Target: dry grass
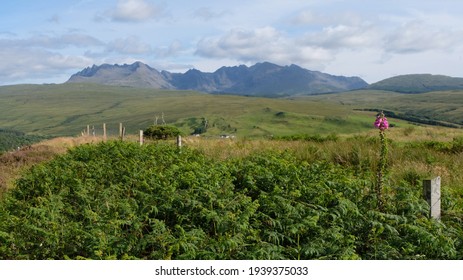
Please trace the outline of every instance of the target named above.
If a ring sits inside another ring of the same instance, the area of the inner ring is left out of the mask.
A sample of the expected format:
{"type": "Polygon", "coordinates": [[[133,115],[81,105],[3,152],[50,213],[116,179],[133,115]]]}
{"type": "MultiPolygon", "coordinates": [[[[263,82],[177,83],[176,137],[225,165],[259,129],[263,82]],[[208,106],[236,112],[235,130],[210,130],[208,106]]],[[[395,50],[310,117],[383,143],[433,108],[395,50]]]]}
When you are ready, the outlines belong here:
{"type": "MultiPolygon", "coordinates": [[[[186,146],[199,150],[212,158],[222,160],[232,158],[241,158],[258,151],[290,151],[300,158],[310,162],[322,160],[342,165],[363,172],[370,172],[373,179],[376,170],[380,150],[378,133],[375,129],[370,132],[357,135],[341,135],[338,141],[328,141],[322,142],[300,141],[253,140],[239,139],[206,139],[199,137],[187,137],[184,142],[186,146]]],[[[430,127],[417,127],[411,130],[405,128],[391,129],[387,132],[387,136],[391,141],[388,154],[388,176],[390,184],[397,185],[403,180],[413,183],[440,175],[446,186],[455,189],[460,189],[463,193],[463,176],[461,172],[463,168],[463,158],[461,153],[442,152],[421,144],[428,141],[451,142],[454,138],[463,137],[463,132],[458,129],[454,129],[430,127]]]]}
{"type": "MultiPolygon", "coordinates": [[[[370,172],[374,174],[379,155],[379,139],[377,131],[373,129],[369,132],[356,135],[339,135],[339,140],[319,142],[307,141],[280,141],[274,140],[237,138],[231,139],[192,137],[184,137],[183,145],[200,151],[212,158],[218,160],[224,160],[234,158],[242,158],[256,152],[275,151],[290,151],[300,158],[310,162],[322,160],[331,162],[355,169],[359,172],[370,172]]],[[[458,129],[454,129],[431,127],[414,127],[410,128],[394,128],[387,131],[387,137],[392,141],[389,148],[388,159],[388,173],[394,175],[389,177],[390,184],[399,184],[401,180],[410,181],[441,176],[444,183],[454,189],[463,189],[463,176],[461,172],[463,168],[463,157],[459,154],[446,153],[437,151],[419,144],[429,141],[451,142],[454,138],[463,137],[463,132],[458,129]]],[[[62,137],[44,141],[17,151],[4,154],[0,157],[0,189],[7,189],[12,187],[14,181],[24,169],[64,153],[69,149],[76,146],[89,143],[96,143],[102,141],[101,137],[86,136],[88,137],[62,137]]],[[[127,141],[138,142],[138,136],[133,135],[126,137],[127,141]]]]}
{"type": "Polygon", "coordinates": [[[0,193],[7,189],[11,188],[13,186],[13,182],[19,177],[22,171],[34,165],[51,159],[60,154],[64,154],[69,149],[87,143],[95,143],[103,140],[101,138],[89,137],[60,137],[40,142],[33,145],[24,147],[19,150],[5,153],[0,156],[0,193]]]}

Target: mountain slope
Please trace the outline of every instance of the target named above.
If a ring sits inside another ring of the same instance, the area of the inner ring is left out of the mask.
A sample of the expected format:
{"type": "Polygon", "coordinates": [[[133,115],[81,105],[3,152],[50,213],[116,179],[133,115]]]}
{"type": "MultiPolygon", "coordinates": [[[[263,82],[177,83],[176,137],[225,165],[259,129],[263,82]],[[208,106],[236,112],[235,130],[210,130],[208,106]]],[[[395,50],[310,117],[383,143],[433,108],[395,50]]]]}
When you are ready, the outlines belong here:
{"type": "Polygon", "coordinates": [[[104,64],[100,66],[93,65],[92,67],[88,67],[77,73],[71,76],[67,82],[72,83],[91,83],[109,85],[143,88],[171,89],[173,88],[156,69],[152,68],[145,64],[140,62],[136,62],[130,65],[125,64],[123,65],[114,65],[104,64]]]}
{"type": "Polygon", "coordinates": [[[389,78],[370,85],[368,88],[370,89],[392,91],[403,93],[421,93],[433,91],[454,90],[463,89],[463,78],[458,78],[441,75],[421,74],[411,74],[407,75],[402,75],[389,78]]]}
{"type": "Polygon", "coordinates": [[[241,95],[264,96],[281,96],[314,94],[345,91],[364,88],[369,84],[357,77],[335,76],[321,72],[304,69],[296,65],[284,66],[279,66],[268,62],[258,63],[250,67],[242,65],[233,67],[222,67],[212,73],[205,73],[195,69],[190,70],[184,73],[172,73],[165,71],[160,72],[140,62],[129,65],[105,65],[89,67],[71,76],[67,83],[94,83],[108,85],[114,85],[144,88],[189,90],[201,91],[211,93],[225,93],[241,95]]]}

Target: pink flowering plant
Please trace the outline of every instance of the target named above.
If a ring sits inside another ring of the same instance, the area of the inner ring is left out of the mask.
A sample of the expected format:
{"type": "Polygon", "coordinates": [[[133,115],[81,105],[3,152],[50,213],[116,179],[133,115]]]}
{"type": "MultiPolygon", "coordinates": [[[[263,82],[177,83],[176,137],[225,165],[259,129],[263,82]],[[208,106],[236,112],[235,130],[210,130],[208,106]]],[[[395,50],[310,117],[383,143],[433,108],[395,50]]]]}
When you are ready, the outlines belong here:
{"type": "Polygon", "coordinates": [[[375,127],[379,129],[380,139],[381,144],[380,159],[378,167],[377,175],[376,194],[377,201],[379,210],[383,210],[384,201],[383,200],[383,183],[384,181],[383,176],[385,171],[387,159],[387,154],[388,150],[386,137],[385,130],[389,128],[389,123],[383,112],[380,112],[376,117],[374,124],[375,127]]]}
{"type": "Polygon", "coordinates": [[[385,117],[383,112],[382,112],[378,114],[374,123],[374,126],[379,129],[380,129],[380,133],[385,130],[389,128],[389,124],[387,118],[385,117]]]}

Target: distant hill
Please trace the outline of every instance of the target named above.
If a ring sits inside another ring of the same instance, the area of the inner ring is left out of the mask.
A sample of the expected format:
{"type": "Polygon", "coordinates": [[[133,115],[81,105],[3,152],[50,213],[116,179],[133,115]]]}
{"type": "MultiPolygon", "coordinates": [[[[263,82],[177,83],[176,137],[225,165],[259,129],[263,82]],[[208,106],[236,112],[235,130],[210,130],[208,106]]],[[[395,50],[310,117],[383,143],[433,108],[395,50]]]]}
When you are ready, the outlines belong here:
{"type": "Polygon", "coordinates": [[[407,75],[402,75],[389,78],[370,85],[368,89],[392,91],[403,93],[421,93],[434,91],[453,90],[459,90],[463,89],[463,78],[458,78],[441,75],[421,74],[411,74],[407,75]]]}
{"type": "Polygon", "coordinates": [[[225,93],[241,95],[264,96],[306,95],[346,91],[368,87],[366,82],[358,77],[352,77],[336,76],[316,71],[307,70],[296,65],[280,66],[268,62],[258,63],[250,67],[242,65],[233,67],[222,67],[211,74],[192,69],[184,73],[171,73],[167,71],[159,71],[141,62],[136,62],[131,65],[114,65],[104,64],[100,66],[93,65],[71,76],[67,83],[90,83],[146,88],[192,90],[214,93],[225,93]]]}

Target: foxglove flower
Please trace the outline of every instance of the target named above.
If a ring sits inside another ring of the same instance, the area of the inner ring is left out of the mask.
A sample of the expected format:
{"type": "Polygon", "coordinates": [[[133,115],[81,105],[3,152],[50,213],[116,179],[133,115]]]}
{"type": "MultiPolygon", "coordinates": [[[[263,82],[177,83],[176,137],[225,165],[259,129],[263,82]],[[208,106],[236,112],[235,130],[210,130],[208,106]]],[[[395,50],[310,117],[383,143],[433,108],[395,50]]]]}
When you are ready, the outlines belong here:
{"type": "Polygon", "coordinates": [[[382,130],[388,129],[389,128],[389,124],[387,119],[384,115],[383,113],[379,114],[378,115],[374,123],[374,126],[379,129],[382,130]]]}
{"type": "Polygon", "coordinates": [[[379,129],[380,140],[381,144],[380,158],[378,166],[377,176],[376,193],[377,201],[379,210],[383,212],[384,206],[383,190],[384,178],[384,174],[386,170],[387,154],[388,150],[386,137],[385,130],[389,128],[389,124],[383,112],[378,114],[374,123],[374,126],[379,129]]]}

